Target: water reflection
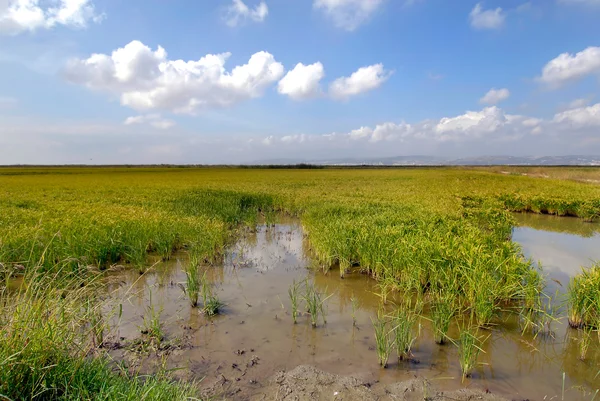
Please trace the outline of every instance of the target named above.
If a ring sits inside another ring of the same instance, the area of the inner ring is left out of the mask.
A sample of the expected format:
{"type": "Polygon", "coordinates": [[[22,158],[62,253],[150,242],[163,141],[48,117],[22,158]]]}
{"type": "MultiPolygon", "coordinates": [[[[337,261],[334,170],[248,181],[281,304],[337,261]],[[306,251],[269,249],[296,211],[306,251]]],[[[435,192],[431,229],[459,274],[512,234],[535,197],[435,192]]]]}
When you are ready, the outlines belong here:
{"type": "Polygon", "coordinates": [[[570,278],[579,273],[582,267],[589,267],[593,262],[600,259],[600,223],[587,223],[575,218],[516,213],[515,216],[518,226],[513,229],[513,240],[521,245],[525,256],[541,263],[544,273],[548,276],[550,289],[560,289],[562,283],[563,290],[568,283],[570,278]]]}

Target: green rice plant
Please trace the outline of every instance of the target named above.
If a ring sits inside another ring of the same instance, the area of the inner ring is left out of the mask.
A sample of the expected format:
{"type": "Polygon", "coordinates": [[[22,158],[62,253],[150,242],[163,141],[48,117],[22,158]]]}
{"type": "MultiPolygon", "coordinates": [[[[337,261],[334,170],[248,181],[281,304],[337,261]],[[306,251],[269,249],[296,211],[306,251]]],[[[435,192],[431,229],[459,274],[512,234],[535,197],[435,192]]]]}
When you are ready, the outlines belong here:
{"type": "Polygon", "coordinates": [[[288,293],[290,298],[292,311],[293,323],[296,324],[297,322],[299,304],[300,296],[300,288],[302,283],[297,282],[294,279],[292,285],[288,289],[288,293]]]}
{"type": "Polygon", "coordinates": [[[152,292],[153,291],[149,290],[149,304],[146,308],[146,312],[143,318],[143,326],[141,330],[141,333],[147,336],[148,339],[151,344],[159,345],[164,339],[164,332],[162,327],[161,316],[162,308],[157,308],[152,301],[152,292]]]}
{"type": "Polygon", "coordinates": [[[405,304],[401,304],[392,319],[392,331],[397,352],[398,358],[400,360],[412,358],[412,347],[417,338],[415,331],[415,324],[417,323],[419,315],[410,305],[405,304]]]}
{"type": "Polygon", "coordinates": [[[567,290],[568,318],[569,325],[574,328],[581,328],[585,326],[594,326],[598,322],[600,314],[600,302],[597,300],[600,299],[600,264],[596,264],[588,269],[583,269],[581,273],[571,279],[567,290]]]}
{"type": "Polygon", "coordinates": [[[202,311],[208,316],[212,316],[216,315],[220,313],[225,304],[216,297],[213,292],[212,286],[207,277],[206,271],[200,277],[201,287],[201,291],[203,302],[203,307],[202,311]]]}
{"type": "Polygon", "coordinates": [[[447,336],[451,321],[456,312],[456,307],[454,303],[454,294],[450,293],[438,293],[434,294],[431,306],[431,317],[434,333],[435,342],[439,344],[443,344],[446,342],[447,336]]]}
{"type": "Polygon", "coordinates": [[[326,313],[325,302],[333,295],[331,294],[326,297],[320,292],[315,288],[314,284],[310,283],[306,280],[305,287],[305,293],[303,299],[306,305],[307,311],[311,318],[311,325],[316,328],[318,324],[319,318],[320,316],[324,324],[327,324],[326,317],[326,313]]]}
{"type": "Polygon", "coordinates": [[[481,347],[483,342],[481,337],[477,333],[477,328],[473,326],[470,326],[465,328],[461,328],[458,342],[459,356],[459,360],[461,368],[463,383],[466,378],[470,376],[473,370],[477,365],[477,362],[480,352],[484,352],[481,347]]]}
{"type": "Polygon", "coordinates": [[[201,280],[197,264],[192,262],[187,266],[185,271],[186,277],[186,284],[185,291],[189,299],[190,303],[192,307],[198,307],[199,296],[201,289],[201,280]]]}
{"type": "Polygon", "coordinates": [[[376,319],[372,319],[372,323],[375,331],[376,350],[377,352],[379,365],[384,368],[386,368],[388,364],[389,358],[393,348],[394,342],[390,334],[390,331],[388,327],[388,320],[382,311],[379,311],[376,319]]]}

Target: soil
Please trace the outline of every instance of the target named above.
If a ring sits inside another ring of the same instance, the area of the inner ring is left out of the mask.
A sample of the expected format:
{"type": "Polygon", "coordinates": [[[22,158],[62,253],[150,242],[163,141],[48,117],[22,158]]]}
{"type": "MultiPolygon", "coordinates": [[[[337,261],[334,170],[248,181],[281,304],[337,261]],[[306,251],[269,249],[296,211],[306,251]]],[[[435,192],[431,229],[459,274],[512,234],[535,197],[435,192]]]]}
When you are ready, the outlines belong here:
{"type": "Polygon", "coordinates": [[[351,400],[404,400],[408,401],[427,400],[431,401],[444,400],[455,400],[460,401],[473,400],[506,401],[506,399],[484,391],[465,389],[447,392],[438,390],[431,382],[424,379],[414,379],[389,385],[369,382],[358,377],[337,375],[328,373],[308,365],[301,365],[288,372],[278,372],[271,380],[268,386],[253,395],[237,394],[234,399],[245,400],[286,401],[317,400],[334,400],[338,401],[351,400]]]}

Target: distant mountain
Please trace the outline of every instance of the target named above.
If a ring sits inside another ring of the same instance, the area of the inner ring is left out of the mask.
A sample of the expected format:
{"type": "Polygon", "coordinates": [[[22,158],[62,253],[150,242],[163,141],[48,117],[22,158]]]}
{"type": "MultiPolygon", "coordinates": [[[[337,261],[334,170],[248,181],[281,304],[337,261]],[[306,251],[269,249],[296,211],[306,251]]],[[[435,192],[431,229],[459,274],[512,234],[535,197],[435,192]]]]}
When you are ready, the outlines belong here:
{"type": "Polygon", "coordinates": [[[559,165],[586,166],[600,166],[600,156],[587,156],[581,155],[559,156],[545,156],[541,157],[527,156],[522,157],[514,156],[489,156],[455,159],[450,159],[431,156],[416,155],[414,156],[404,156],[377,158],[338,158],[318,160],[298,159],[272,159],[256,161],[248,164],[253,165],[290,165],[303,164],[322,165],[345,166],[358,166],[362,165],[375,166],[426,166],[459,165],[469,166],[480,165],[538,165],[542,166],[559,165]]]}

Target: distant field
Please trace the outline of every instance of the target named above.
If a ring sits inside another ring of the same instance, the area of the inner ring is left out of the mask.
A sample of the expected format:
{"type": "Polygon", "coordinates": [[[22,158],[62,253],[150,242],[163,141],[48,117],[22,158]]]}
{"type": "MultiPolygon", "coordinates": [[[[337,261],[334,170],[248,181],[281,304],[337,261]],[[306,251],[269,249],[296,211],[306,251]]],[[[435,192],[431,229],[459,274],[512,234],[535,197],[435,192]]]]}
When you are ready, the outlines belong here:
{"type": "Polygon", "coordinates": [[[495,166],[491,167],[476,168],[481,170],[504,174],[522,175],[532,177],[571,180],[600,184],[600,167],[536,167],[514,166],[495,166]]]}

